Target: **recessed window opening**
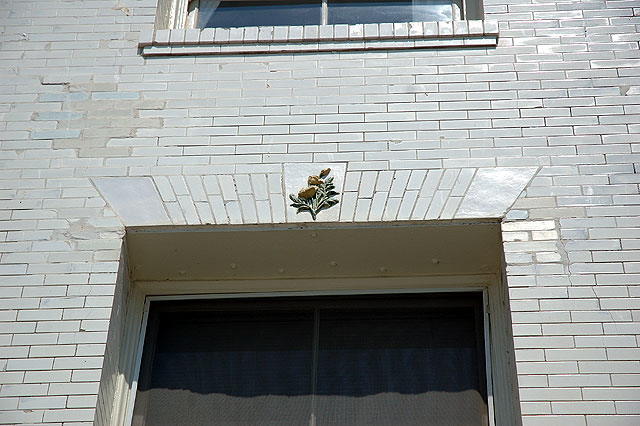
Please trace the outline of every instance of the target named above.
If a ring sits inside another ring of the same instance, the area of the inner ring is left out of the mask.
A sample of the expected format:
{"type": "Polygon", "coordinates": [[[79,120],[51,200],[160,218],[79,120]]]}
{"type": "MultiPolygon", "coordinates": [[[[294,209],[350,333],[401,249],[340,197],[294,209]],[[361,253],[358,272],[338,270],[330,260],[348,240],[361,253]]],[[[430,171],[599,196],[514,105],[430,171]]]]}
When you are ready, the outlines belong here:
{"type": "Polygon", "coordinates": [[[251,26],[353,24],[431,21],[448,21],[464,19],[463,1],[459,0],[221,0],[191,0],[188,7],[187,25],[198,28],[219,27],[226,28],[251,26]]]}
{"type": "Polygon", "coordinates": [[[319,296],[200,300],[167,300],[151,301],[132,424],[137,426],[192,425],[292,425],[309,426],[464,425],[475,426],[489,424],[485,353],[483,292],[377,294],[346,296],[319,296]]]}

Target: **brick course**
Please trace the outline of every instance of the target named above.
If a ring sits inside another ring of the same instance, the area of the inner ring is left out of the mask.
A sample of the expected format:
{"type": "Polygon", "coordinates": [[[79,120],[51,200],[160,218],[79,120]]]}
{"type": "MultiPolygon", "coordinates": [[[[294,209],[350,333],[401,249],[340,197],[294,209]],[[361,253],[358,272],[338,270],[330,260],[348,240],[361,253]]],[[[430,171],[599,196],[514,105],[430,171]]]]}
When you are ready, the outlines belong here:
{"type": "MultiPolygon", "coordinates": [[[[398,44],[356,51],[196,55],[176,47],[176,56],[141,56],[137,44],[194,42],[199,32],[158,32],[152,37],[156,0],[132,1],[11,0],[0,3],[0,424],[105,425],[112,409],[98,398],[101,370],[114,362],[106,350],[113,311],[120,306],[117,282],[125,218],[98,185],[99,178],[148,178],[169,225],[275,223],[292,222],[283,185],[284,163],[343,164],[346,171],[336,222],[446,220],[464,217],[504,217],[503,235],[524,426],[607,426],[640,424],[640,241],[639,220],[640,116],[640,9],[635,1],[484,1],[485,19],[499,23],[497,46],[465,46],[458,41],[445,49],[397,49],[398,44]],[[481,181],[504,171],[522,170],[522,187],[496,187],[498,193],[514,192],[503,208],[473,216],[478,204],[470,204],[481,181]]],[[[214,44],[231,35],[206,30],[198,35],[214,44]]],[[[116,392],[116,384],[104,382],[102,392],[116,392]]],[[[364,37],[376,37],[374,29],[364,27],[364,37]]],[[[267,33],[243,36],[263,41],[267,33]]]]}

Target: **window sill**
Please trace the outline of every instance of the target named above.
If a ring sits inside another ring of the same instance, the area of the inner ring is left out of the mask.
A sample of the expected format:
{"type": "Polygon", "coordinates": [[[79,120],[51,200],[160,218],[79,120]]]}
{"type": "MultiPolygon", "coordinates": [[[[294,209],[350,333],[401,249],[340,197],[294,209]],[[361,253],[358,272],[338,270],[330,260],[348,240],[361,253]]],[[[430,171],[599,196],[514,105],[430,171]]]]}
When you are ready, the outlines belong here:
{"type": "Polygon", "coordinates": [[[498,37],[498,25],[496,21],[469,20],[467,21],[438,22],[384,23],[380,24],[289,26],[229,28],[185,29],[158,30],[142,32],[138,45],[143,56],[208,55],[253,54],[301,52],[320,52],[392,49],[482,47],[496,46],[498,37]]]}

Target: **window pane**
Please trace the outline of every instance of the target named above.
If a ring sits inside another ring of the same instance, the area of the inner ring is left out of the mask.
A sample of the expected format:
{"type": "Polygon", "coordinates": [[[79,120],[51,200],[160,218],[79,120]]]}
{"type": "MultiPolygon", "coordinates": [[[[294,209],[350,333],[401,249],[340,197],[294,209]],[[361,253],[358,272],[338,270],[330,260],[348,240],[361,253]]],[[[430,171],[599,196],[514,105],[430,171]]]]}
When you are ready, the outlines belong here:
{"type": "Polygon", "coordinates": [[[313,312],[295,312],[186,312],[165,312],[159,315],[155,353],[153,357],[150,380],[141,380],[137,398],[144,402],[144,424],[156,426],[195,425],[305,425],[309,422],[310,411],[313,329],[313,312]]]}
{"type": "Polygon", "coordinates": [[[369,23],[426,21],[452,21],[452,2],[445,0],[334,0],[328,0],[328,24],[335,24],[346,23],[346,24],[369,23]]]}
{"type": "Polygon", "coordinates": [[[482,317],[482,294],[467,295],[435,295],[292,298],[256,299],[249,301],[154,302],[151,306],[134,411],[134,426],[214,425],[229,426],[310,426],[424,426],[477,426],[486,424],[487,414],[482,317]]]}
{"type": "Polygon", "coordinates": [[[319,426],[427,425],[466,425],[473,426],[482,425],[487,416],[483,381],[484,368],[478,369],[482,356],[479,351],[475,313],[473,308],[403,309],[360,311],[352,309],[343,311],[321,311],[320,318],[317,399],[317,417],[319,426]]]}
{"type": "Polygon", "coordinates": [[[209,19],[205,22],[198,21],[198,27],[224,27],[264,26],[287,25],[318,25],[321,21],[321,0],[296,0],[292,1],[280,0],[266,0],[264,1],[222,1],[217,7],[213,13],[207,12],[209,19]]]}

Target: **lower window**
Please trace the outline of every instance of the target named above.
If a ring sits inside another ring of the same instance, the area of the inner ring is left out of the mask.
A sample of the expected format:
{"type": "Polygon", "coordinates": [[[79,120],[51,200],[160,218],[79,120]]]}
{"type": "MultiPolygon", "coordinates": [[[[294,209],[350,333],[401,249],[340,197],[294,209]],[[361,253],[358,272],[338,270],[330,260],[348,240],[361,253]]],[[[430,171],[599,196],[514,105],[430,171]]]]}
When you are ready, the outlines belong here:
{"type": "Polygon", "coordinates": [[[439,293],[434,294],[382,295],[331,297],[282,297],[196,301],[155,301],[151,303],[133,416],[133,425],[274,425],[322,426],[443,425],[475,426],[489,424],[486,381],[483,300],[482,293],[439,293]]]}

